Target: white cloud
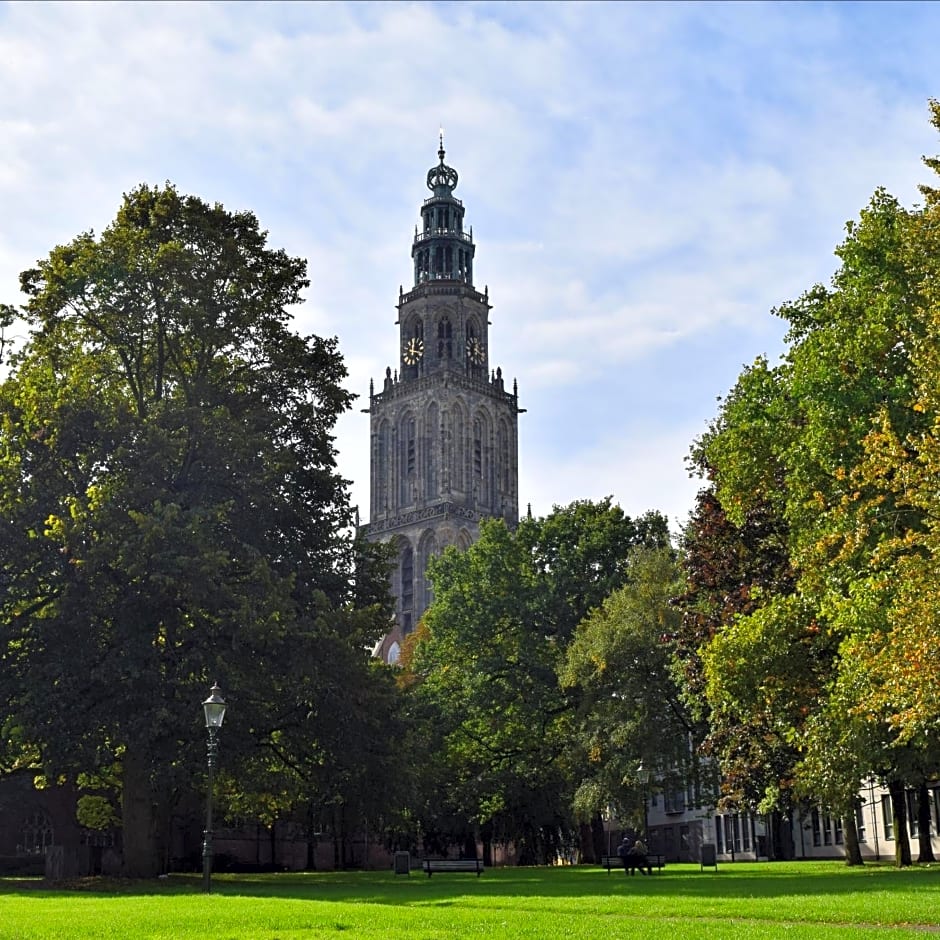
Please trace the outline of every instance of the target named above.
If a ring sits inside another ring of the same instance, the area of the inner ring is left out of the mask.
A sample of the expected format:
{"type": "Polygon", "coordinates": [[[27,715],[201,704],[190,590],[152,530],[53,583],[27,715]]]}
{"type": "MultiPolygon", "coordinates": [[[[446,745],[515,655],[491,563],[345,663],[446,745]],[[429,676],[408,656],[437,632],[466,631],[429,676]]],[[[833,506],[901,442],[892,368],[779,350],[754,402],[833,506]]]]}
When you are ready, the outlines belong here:
{"type": "MultiPolygon", "coordinates": [[[[679,516],[695,487],[685,484],[684,453],[743,363],[779,348],[783,327],[769,309],[831,275],[845,220],[855,216],[879,184],[911,203],[928,175],[918,158],[940,149],[927,120],[927,97],[936,93],[933,46],[940,21],[936,5],[825,4],[25,3],[0,5],[0,301],[17,300],[17,275],[56,244],[110,221],[125,189],[172,179],[182,190],[256,212],[273,245],[309,258],[311,285],[297,328],[338,335],[350,371],[349,386],[363,396],[398,361],[394,303],[411,278],[410,242],[441,123],[477,244],[477,287],[489,284],[492,303],[491,358],[520,383],[523,486],[538,507],[607,493],[679,516]]],[[[366,512],[368,482],[368,419],[356,410],[338,429],[342,472],[354,479],[354,498],[366,512]]]]}

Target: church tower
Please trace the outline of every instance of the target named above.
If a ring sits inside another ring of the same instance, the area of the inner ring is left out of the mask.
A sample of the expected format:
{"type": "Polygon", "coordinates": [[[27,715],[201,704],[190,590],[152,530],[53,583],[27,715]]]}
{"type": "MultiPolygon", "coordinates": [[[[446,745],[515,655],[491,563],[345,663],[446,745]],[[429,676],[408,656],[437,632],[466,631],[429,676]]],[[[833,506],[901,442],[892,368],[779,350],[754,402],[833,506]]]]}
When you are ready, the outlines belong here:
{"type": "Polygon", "coordinates": [[[507,393],[501,370],[490,366],[488,289],[478,293],[473,284],[474,242],[464,223],[465,208],[453,194],[459,175],[445,163],[442,136],[438,163],[426,175],[431,196],[423,201],[412,247],[414,285],[407,293],[401,287],[398,301],[399,361],[397,369],[387,368],[380,393],[370,382],[369,408],[371,433],[370,522],[363,528],[370,540],[395,542],[396,560],[392,573],[392,592],[396,599],[396,623],[376,652],[387,662],[396,662],[402,640],[412,631],[431,600],[431,588],[426,576],[428,560],[449,545],[466,548],[477,538],[482,517],[502,518],[511,526],[518,522],[518,399],[516,385],[507,393]]]}

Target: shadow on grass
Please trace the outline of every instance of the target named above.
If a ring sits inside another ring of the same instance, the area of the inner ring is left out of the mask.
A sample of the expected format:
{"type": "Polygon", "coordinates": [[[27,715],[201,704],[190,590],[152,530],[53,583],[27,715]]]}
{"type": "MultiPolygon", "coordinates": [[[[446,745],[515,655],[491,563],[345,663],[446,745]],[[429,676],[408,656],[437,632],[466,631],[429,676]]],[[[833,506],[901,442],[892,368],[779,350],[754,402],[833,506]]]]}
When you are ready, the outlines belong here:
{"type": "MultiPolygon", "coordinates": [[[[302,900],[314,902],[359,902],[376,904],[448,906],[458,897],[511,898],[519,897],[600,899],[622,894],[649,898],[653,904],[656,898],[769,899],[808,895],[835,896],[874,891],[935,892],[940,888],[940,865],[899,870],[884,863],[850,869],[838,862],[814,863],[740,863],[721,867],[719,871],[701,871],[698,865],[673,865],[651,876],[628,876],[618,871],[608,872],[589,866],[554,868],[489,868],[480,878],[470,874],[440,874],[429,879],[420,870],[404,877],[381,871],[311,872],[268,874],[220,874],[213,876],[213,895],[302,900]]],[[[53,884],[37,879],[0,879],[0,896],[23,894],[60,897],[89,892],[101,897],[190,895],[203,892],[200,875],[175,875],[153,880],[86,878],[53,884]]]]}

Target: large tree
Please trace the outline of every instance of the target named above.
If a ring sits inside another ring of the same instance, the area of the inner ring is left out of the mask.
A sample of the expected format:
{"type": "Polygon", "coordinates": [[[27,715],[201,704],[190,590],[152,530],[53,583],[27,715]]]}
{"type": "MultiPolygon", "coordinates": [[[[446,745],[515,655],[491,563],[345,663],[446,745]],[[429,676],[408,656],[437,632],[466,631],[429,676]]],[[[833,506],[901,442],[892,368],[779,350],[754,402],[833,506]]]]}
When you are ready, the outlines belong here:
{"type": "Polygon", "coordinates": [[[113,764],[121,779],[125,865],[128,874],[152,874],[159,865],[160,824],[176,789],[191,789],[193,767],[201,764],[200,701],[216,679],[231,702],[224,738],[227,760],[264,748],[286,760],[285,743],[303,741],[319,711],[333,650],[364,648],[381,630],[382,618],[354,615],[355,569],[345,482],[336,470],[332,427],[351,399],[340,385],[346,373],[334,340],[299,336],[290,329],[290,310],[307,284],[304,261],[270,249],[254,215],[209,204],[166,187],[142,186],[126,195],[114,222],[98,237],[89,232],[60,247],[21,276],[30,340],[10,361],[10,373],[0,388],[0,583],[0,697],[6,725],[39,748],[50,778],[113,764]]]}
{"type": "Polygon", "coordinates": [[[607,498],[598,502],[578,501],[538,519],[525,517],[513,532],[498,522],[483,522],[480,539],[463,553],[448,549],[431,568],[435,596],[409,662],[413,671],[413,693],[435,717],[451,776],[446,812],[476,826],[490,838],[514,839],[526,861],[547,860],[559,848],[558,838],[572,828],[571,800],[575,753],[581,753],[570,732],[574,700],[571,691],[560,687],[557,672],[577,624],[631,577],[630,553],[638,544],[658,548],[669,541],[665,519],[654,512],[633,520],[607,498]]]}
{"type": "Polygon", "coordinates": [[[743,616],[762,608],[767,596],[786,595],[793,590],[793,578],[787,549],[786,528],[765,500],[749,506],[738,525],[732,522],[710,488],[699,492],[695,508],[683,532],[681,560],[685,576],[684,588],[675,601],[683,617],[673,637],[673,673],[683,692],[683,699],[695,721],[703,752],[716,762],[721,774],[721,805],[754,811],[763,803],[770,812],[772,838],[768,849],[776,856],[788,856],[793,848],[785,824],[795,799],[790,782],[799,750],[767,708],[749,710],[733,707],[733,698],[715,702],[706,695],[708,685],[705,657],[713,642],[743,616]]]}
{"type": "Polygon", "coordinates": [[[447,802],[471,827],[476,826],[496,841],[512,839],[524,846],[528,862],[544,860],[551,833],[565,813],[557,761],[566,746],[558,722],[566,704],[554,678],[555,648],[542,627],[536,575],[528,550],[500,521],[483,521],[479,540],[463,553],[449,548],[431,567],[435,598],[424,618],[426,634],[415,650],[414,666],[419,679],[413,693],[437,714],[451,776],[447,802]]]}
{"type": "MultiPolygon", "coordinates": [[[[742,727],[768,719],[800,754],[788,776],[800,792],[852,817],[858,784],[869,773],[884,779],[898,805],[905,786],[919,787],[938,769],[925,730],[936,719],[935,698],[929,687],[930,628],[920,615],[921,590],[932,582],[935,475],[930,467],[935,419],[936,343],[931,337],[936,277],[935,197],[928,188],[926,210],[906,210],[882,190],[877,192],[836,252],[841,262],[830,287],[817,286],[777,311],[791,325],[783,363],[772,369],[761,363],[744,373],[696,453],[712,479],[714,497],[731,523],[742,528],[753,511],[769,512],[784,540],[793,586],[773,585],[753,598],[757,604],[725,622],[704,646],[709,704],[735,713],[742,727]]],[[[898,863],[909,861],[903,813],[898,812],[898,863]]]]}
{"type": "Polygon", "coordinates": [[[583,763],[573,769],[577,780],[576,807],[583,818],[592,818],[607,807],[613,807],[622,819],[643,806],[649,783],[645,773],[655,774],[656,785],[683,791],[690,785],[700,803],[710,803],[715,794],[704,786],[693,744],[697,730],[671,673],[672,643],[681,614],[672,601],[682,586],[673,550],[638,548],[631,552],[628,565],[629,579],[579,624],[560,669],[561,685],[575,694],[574,736],[583,754],[583,763]]]}

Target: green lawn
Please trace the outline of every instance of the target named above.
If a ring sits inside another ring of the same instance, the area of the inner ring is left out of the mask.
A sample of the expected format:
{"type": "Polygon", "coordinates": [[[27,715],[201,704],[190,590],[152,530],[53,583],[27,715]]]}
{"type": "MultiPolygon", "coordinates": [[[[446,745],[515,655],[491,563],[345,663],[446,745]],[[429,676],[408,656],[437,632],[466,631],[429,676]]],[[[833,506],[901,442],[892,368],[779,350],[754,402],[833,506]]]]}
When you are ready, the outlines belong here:
{"type": "Polygon", "coordinates": [[[50,890],[40,883],[0,879],[0,938],[150,938],[214,940],[285,940],[304,937],[425,938],[497,937],[584,940],[608,937],[712,940],[749,938],[880,938],[940,936],[940,865],[902,870],[880,865],[848,870],[841,862],[722,865],[717,873],[689,865],[673,865],[649,878],[593,868],[489,869],[480,877],[464,874],[396,876],[389,872],[355,872],[265,875],[216,875],[211,896],[202,894],[198,876],[180,876],[145,882],[89,880],[68,890],[50,890]]]}

